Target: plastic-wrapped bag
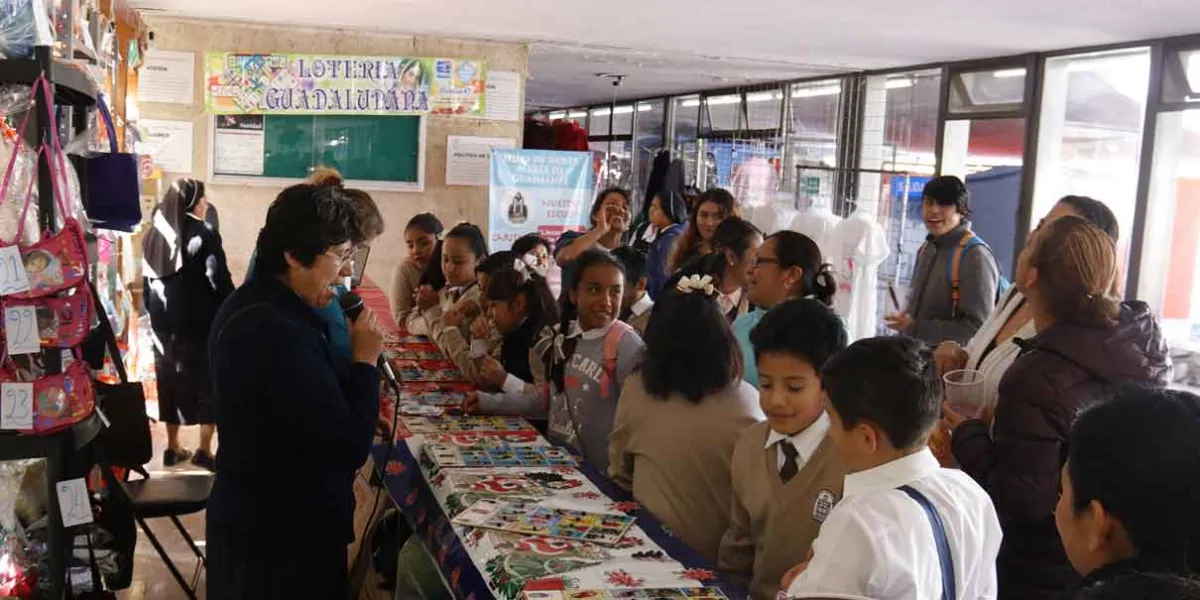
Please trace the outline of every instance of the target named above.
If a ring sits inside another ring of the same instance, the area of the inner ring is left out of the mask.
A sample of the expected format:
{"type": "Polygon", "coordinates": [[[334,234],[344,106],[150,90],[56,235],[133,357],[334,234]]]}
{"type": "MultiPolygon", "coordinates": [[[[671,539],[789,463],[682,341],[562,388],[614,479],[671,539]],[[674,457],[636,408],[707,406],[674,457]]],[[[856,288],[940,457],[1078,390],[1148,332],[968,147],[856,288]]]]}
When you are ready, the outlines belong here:
{"type": "Polygon", "coordinates": [[[49,22],[48,13],[43,0],[0,0],[0,57],[11,59],[27,59],[32,57],[34,46],[51,46],[54,41],[49,22]]]}
{"type": "Polygon", "coordinates": [[[0,85],[0,116],[6,116],[24,112],[33,109],[34,105],[34,100],[31,86],[16,84],[8,84],[4,85],[0,85]]]}
{"type": "Polygon", "coordinates": [[[31,197],[29,209],[25,213],[25,221],[23,230],[20,226],[21,215],[25,205],[27,191],[36,173],[36,153],[23,141],[17,139],[14,143],[4,139],[0,144],[0,174],[13,157],[14,152],[18,153],[13,171],[12,180],[6,192],[0,199],[0,242],[7,244],[18,242],[25,245],[34,244],[40,240],[39,215],[35,188],[31,197]],[[16,241],[17,231],[23,231],[22,239],[16,241]]]}

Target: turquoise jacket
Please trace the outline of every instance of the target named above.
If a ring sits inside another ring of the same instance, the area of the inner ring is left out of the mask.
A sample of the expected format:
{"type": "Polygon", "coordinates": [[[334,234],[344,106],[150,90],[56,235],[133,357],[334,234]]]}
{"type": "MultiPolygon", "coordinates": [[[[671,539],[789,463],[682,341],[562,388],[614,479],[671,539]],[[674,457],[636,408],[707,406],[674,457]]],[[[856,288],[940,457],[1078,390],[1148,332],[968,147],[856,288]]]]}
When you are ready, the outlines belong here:
{"type": "Polygon", "coordinates": [[[743,380],[757,388],[759,382],[754,348],[750,340],[750,333],[766,314],[767,310],[756,308],[736,319],[731,326],[742,352],[744,369],[743,380]]]}
{"type": "MultiPolygon", "coordinates": [[[[328,306],[313,309],[322,320],[326,323],[328,332],[330,344],[336,363],[343,366],[350,363],[352,358],[349,329],[346,322],[346,316],[337,300],[348,291],[344,286],[339,285],[334,287],[335,293],[335,299],[328,306]]],[[[256,251],[251,254],[247,279],[252,278],[255,272],[256,251]]]]}

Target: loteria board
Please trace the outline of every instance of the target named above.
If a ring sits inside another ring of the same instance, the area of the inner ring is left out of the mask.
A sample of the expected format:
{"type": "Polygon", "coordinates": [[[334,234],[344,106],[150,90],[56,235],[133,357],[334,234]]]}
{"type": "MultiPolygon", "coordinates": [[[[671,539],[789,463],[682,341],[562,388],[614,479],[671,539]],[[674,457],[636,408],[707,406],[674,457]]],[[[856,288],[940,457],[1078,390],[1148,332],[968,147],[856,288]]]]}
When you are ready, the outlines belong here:
{"type": "Polygon", "coordinates": [[[433,406],[448,407],[461,407],[469,395],[471,388],[470,384],[446,382],[442,383],[434,382],[406,382],[401,388],[401,400],[408,402],[414,402],[433,406]]]}
{"type": "Polygon", "coordinates": [[[534,429],[525,431],[496,431],[445,433],[434,433],[424,434],[426,444],[441,444],[446,445],[494,447],[508,444],[549,445],[534,429]]]}
{"type": "Polygon", "coordinates": [[[418,434],[433,433],[529,431],[537,431],[521,417],[483,416],[463,416],[419,417],[402,417],[404,424],[411,433],[418,434]]]}
{"type": "Polygon", "coordinates": [[[431,343],[407,343],[396,347],[388,348],[385,352],[386,357],[390,360],[436,360],[445,359],[444,355],[436,345],[431,343]]]}
{"type": "Polygon", "coordinates": [[[726,595],[716,588],[696,587],[698,588],[673,588],[630,590],[579,590],[557,591],[527,591],[523,593],[523,600],[728,600],[726,595]]]}
{"type": "Polygon", "coordinates": [[[397,375],[406,386],[410,382],[452,382],[461,381],[465,378],[452,361],[443,359],[435,360],[414,360],[392,359],[391,363],[397,375]]]}
{"type": "Polygon", "coordinates": [[[436,444],[428,443],[423,446],[423,450],[434,465],[440,468],[452,467],[537,467],[576,466],[576,462],[566,450],[551,446],[527,446],[500,444],[469,446],[461,446],[450,444],[436,444]]]}
{"type": "Polygon", "coordinates": [[[451,521],[458,525],[529,535],[589,542],[603,546],[616,546],[635,520],[631,515],[589,512],[547,507],[536,503],[499,499],[495,500],[480,500],[451,521]]]}

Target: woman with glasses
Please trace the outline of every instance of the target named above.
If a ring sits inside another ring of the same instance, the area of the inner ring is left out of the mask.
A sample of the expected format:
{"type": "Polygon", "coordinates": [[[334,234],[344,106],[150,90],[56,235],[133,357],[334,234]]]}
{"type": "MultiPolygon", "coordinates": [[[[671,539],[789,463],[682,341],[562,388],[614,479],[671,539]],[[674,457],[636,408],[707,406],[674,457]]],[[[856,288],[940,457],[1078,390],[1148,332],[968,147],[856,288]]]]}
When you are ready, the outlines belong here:
{"type": "Polygon", "coordinates": [[[784,229],[767,237],[754,260],[747,287],[749,300],[756,308],[736,320],[732,326],[743,355],[744,369],[743,380],[752,385],[759,386],[754,349],[750,341],[750,333],[770,309],[786,300],[797,298],[811,298],[831,307],[837,284],[833,277],[831,265],[823,262],[820,250],[816,243],[805,235],[784,229]]]}
{"type": "MultiPolygon", "coordinates": [[[[330,342],[334,355],[343,366],[350,358],[350,338],[345,315],[336,299],[349,290],[349,279],[353,274],[353,258],[358,251],[368,246],[384,232],[384,223],[377,206],[369,194],[361,190],[345,188],[342,176],[335,169],[321,168],[314,171],[304,183],[318,187],[328,187],[336,189],[353,203],[355,217],[351,234],[351,246],[339,255],[330,254],[329,258],[338,262],[339,268],[339,278],[331,288],[335,301],[314,309],[325,322],[329,332],[330,342]]],[[[251,256],[248,279],[256,275],[257,248],[251,256]]]]}
{"type": "Polygon", "coordinates": [[[166,424],[168,443],[163,459],[164,466],[173,466],[190,458],[193,464],[211,470],[215,469],[212,441],[216,428],[209,406],[211,394],[207,342],[213,320],[221,304],[234,290],[220,236],[206,221],[208,205],[203,182],[185,177],[176,181],[153,213],[153,226],[143,240],[143,295],[155,339],[154,348],[160,419],[166,424]],[[201,426],[200,446],[194,454],[182,447],[179,440],[179,427],[194,424],[201,426]]]}

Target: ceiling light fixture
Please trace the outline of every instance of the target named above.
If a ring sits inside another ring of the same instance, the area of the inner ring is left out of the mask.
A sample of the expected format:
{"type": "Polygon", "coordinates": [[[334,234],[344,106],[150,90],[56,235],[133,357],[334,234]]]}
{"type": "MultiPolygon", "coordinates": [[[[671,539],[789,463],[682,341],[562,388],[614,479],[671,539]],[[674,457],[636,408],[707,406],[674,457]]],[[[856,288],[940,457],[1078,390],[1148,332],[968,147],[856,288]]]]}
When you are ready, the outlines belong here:
{"type": "Polygon", "coordinates": [[[896,89],[900,89],[912,87],[914,83],[912,79],[905,77],[904,78],[888,79],[884,87],[889,90],[896,89]]]}
{"type": "Polygon", "coordinates": [[[802,88],[804,87],[794,87],[792,93],[792,98],[806,98],[832,95],[840,93],[841,89],[841,85],[824,85],[826,86],[802,88]]]}
{"type": "Polygon", "coordinates": [[[994,71],[991,77],[998,79],[1024,77],[1026,74],[1026,68],[1014,68],[1012,69],[1006,69],[994,71]]]}

